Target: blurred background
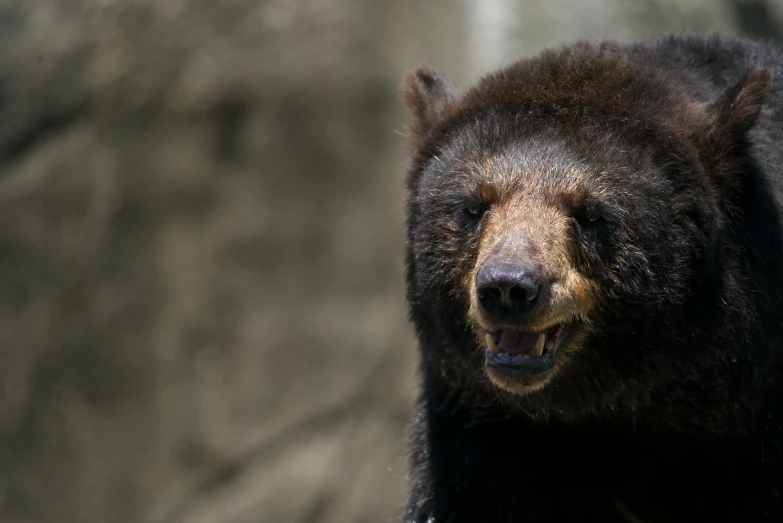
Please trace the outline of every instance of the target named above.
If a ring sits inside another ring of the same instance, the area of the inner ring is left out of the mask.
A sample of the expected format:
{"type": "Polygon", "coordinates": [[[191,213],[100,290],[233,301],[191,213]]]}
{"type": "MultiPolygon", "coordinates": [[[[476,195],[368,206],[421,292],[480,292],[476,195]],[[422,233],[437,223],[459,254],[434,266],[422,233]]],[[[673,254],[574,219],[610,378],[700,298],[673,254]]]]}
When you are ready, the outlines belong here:
{"type": "Polygon", "coordinates": [[[783,0],[581,0],[393,0],[1,0],[0,11],[0,523],[329,523],[397,521],[404,508],[406,428],[414,402],[416,353],[405,309],[403,279],[403,209],[409,117],[396,90],[404,72],[422,61],[436,66],[461,88],[498,66],[553,45],[583,38],[650,39],[666,32],[725,33],[779,40],[783,26],[783,0]]]}

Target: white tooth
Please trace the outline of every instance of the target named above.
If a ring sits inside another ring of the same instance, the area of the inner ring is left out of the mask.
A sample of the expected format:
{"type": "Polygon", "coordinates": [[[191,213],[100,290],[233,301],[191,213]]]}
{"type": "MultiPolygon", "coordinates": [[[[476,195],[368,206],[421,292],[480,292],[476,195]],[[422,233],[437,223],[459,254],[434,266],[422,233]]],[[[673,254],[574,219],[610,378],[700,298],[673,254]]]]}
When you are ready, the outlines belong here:
{"type": "Polygon", "coordinates": [[[499,355],[500,351],[496,344],[495,343],[492,337],[488,332],[485,336],[486,343],[488,348],[490,352],[496,355],[499,355]]]}
{"type": "Polygon", "coordinates": [[[546,335],[543,333],[541,333],[538,338],[536,345],[530,352],[531,357],[536,358],[541,356],[543,352],[544,345],[546,340],[546,335]]]}

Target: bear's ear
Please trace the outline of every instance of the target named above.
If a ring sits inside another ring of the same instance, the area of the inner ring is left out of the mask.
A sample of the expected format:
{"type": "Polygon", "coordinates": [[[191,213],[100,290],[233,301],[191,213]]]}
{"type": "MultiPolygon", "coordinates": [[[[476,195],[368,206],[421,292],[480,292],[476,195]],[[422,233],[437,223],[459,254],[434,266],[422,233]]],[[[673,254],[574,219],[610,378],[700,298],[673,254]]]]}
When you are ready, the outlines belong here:
{"type": "Polygon", "coordinates": [[[735,142],[742,139],[746,132],[750,130],[755,123],[770,90],[772,78],[770,72],[766,68],[750,69],[739,81],[722,94],[711,107],[713,131],[735,142]]]}
{"type": "Polygon", "coordinates": [[[459,95],[458,90],[446,79],[444,75],[432,67],[424,65],[418,67],[406,75],[401,86],[401,91],[404,102],[413,113],[416,119],[416,129],[418,133],[423,133],[430,129],[435,123],[447,113],[449,103],[459,95]]]}

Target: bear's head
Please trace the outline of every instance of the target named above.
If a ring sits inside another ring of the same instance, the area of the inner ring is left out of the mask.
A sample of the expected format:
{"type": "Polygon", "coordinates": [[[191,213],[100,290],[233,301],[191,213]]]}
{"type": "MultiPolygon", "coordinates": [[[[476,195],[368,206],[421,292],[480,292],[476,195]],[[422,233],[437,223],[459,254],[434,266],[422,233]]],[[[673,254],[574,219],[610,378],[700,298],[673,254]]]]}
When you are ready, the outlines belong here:
{"type": "Polygon", "coordinates": [[[758,116],[771,82],[767,70],[752,70],[734,84],[705,95],[696,78],[679,72],[675,82],[663,71],[653,71],[613,45],[581,45],[517,63],[483,79],[472,89],[461,93],[438,71],[424,65],[409,73],[402,85],[402,95],[417,120],[412,128],[413,162],[408,178],[407,237],[407,279],[411,316],[424,349],[423,365],[450,386],[484,392],[471,395],[516,404],[532,413],[559,412],[565,417],[646,393],[652,385],[697,367],[701,359],[720,356],[687,349],[686,341],[713,336],[727,298],[735,309],[743,309],[744,292],[725,273],[733,254],[721,239],[740,198],[735,172],[742,169],[747,134],[758,116]]]}

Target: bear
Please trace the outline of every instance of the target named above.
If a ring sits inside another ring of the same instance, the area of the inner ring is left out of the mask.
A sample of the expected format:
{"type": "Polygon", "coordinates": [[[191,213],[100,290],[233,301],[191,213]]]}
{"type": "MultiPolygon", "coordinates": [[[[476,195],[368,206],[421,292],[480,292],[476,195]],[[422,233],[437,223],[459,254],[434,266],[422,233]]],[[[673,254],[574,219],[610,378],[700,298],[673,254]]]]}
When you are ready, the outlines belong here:
{"type": "Polygon", "coordinates": [[[410,112],[410,160],[405,181],[405,264],[408,310],[418,346],[418,399],[409,430],[407,523],[783,521],[783,389],[781,357],[783,350],[783,82],[783,54],[771,44],[722,35],[672,34],[646,42],[580,41],[547,49],[483,76],[469,89],[458,89],[435,67],[420,64],[405,75],[399,91],[410,112]]]}

